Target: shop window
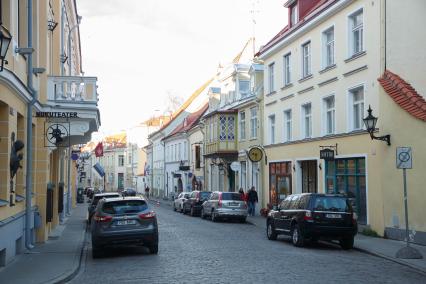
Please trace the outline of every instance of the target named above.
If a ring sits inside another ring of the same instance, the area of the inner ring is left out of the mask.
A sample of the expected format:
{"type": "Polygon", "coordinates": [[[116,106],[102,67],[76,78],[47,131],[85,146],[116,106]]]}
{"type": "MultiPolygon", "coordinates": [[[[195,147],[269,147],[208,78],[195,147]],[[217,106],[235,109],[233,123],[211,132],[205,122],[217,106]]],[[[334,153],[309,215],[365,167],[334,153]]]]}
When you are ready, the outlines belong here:
{"type": "Polygon", "coordinates": [[[277,205],[289,195],[292,194],[292,181],[291,162],[279,162],[275,163],[270,163],[269,167],[270,171],[269,177],[270,185],[269,183],[270,203],[273,205],[277,205]]]}

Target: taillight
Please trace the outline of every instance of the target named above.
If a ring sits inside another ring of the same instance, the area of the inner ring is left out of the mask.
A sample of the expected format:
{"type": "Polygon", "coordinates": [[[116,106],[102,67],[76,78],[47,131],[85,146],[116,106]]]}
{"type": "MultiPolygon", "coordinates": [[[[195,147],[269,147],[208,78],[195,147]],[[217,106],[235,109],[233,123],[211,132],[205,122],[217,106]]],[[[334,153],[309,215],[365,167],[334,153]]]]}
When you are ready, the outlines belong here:
{"type": "Polygon", "coordinates": [[[98,222],[108,222],[112,221],[112,216],[101,216],[95,215],[94,218],[95,221],[98,222]]]}
{"type": "Polygon", "coordinates": [[[157,214],[153,211],[149,211],[151,212],[139,214],[139,218],[142,219],[150,219],[155,217],[156,215],[157,214]]]}
{"type": "Polygon", "coordinates": [[[308,210],[306,211],[305,212],[304,219],[305,221],[309,221],[313,220],[312,213],[312,212],[308,210]]]}

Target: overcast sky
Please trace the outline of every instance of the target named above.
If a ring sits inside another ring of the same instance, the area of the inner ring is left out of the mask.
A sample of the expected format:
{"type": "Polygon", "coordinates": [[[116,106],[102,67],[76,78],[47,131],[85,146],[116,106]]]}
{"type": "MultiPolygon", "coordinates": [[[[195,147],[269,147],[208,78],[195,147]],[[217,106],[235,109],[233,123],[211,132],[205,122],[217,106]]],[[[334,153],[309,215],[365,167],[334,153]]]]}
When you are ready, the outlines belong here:
{"type": "Polygon", "coordinates": [[[102,125],[99,131],[105,135],[132,127],[152,116],[156,110],[164,111],[168,94],[173,94],[186,99],[198,88],[214,74],[219,63],[229,62],[242,48],[253,33],[252,14],[252,1],[257,2],[255,32],[258,49],[282,29],[287,24],[287,10],[282,6],[285,0],[107,0],[77,0],[78,13],[83,17],[80,27],[83,63],[83,70],[86,76],[98,76],[99,105],[102,125]]]}

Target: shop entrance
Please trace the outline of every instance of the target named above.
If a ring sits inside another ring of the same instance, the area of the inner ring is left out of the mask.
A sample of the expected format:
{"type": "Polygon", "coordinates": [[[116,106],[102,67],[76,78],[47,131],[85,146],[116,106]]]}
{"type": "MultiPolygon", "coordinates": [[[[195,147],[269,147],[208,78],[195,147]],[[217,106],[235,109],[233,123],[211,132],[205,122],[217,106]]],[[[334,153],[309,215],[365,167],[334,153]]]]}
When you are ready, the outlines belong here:
{"type": "Polygon", "coordinates": [[[317,161],[315,160],[308,160],[304,161],[299,161],[300,165],[302,174],[301,176],[302,180],[302,193],[316,193],[318,192],[317,183],[317,161]]]}

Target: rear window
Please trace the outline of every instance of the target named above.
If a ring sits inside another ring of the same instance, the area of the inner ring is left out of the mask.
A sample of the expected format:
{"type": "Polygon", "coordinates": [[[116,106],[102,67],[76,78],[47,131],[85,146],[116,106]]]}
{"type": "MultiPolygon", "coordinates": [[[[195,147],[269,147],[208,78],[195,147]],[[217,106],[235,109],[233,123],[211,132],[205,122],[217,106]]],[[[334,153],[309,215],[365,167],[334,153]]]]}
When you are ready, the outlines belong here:
{"type": "Polygon", "coordinates": [[[209,197],[211,193],[209,192],[200,192],[200,197],[201,199],[205,199],[209,198],[209,197]]]}
{"type": "Polygon", "coordinates": [[[142,200],[118,200],[120,201],[105,202],[103,205],[102,210],[104,213],[111,214],[120,214],[133,213],[137,213],[141,211],[145,210],[149,207],[148,206],[146,202],[142,200]]]}
{"type": "Polygon", "coordinates": [[[105,198],[111,198],[120,197],[120,195],[116,194],[112,194],[110,195],[96,196],[96,194],[93,198],[92,205],[97,205],[100,199],[105,198]]]}
{"type": "Polygon", "coordinates": [[[222,200],[231,200],[240,201],[242,200],[241,195],[242,194],[237,193],[233,193],[226,192],[222,193],[222,200]]]}
{"type": "Polygon", "coordinates": [[[350,206],[348,203],[346,198],[342,197],[335,197],[326,196],[322,197],[317,197],[314,201],[314,210],[321,211],[328,211],[345,212],[349,212],[350,210],[350,206]]]}

